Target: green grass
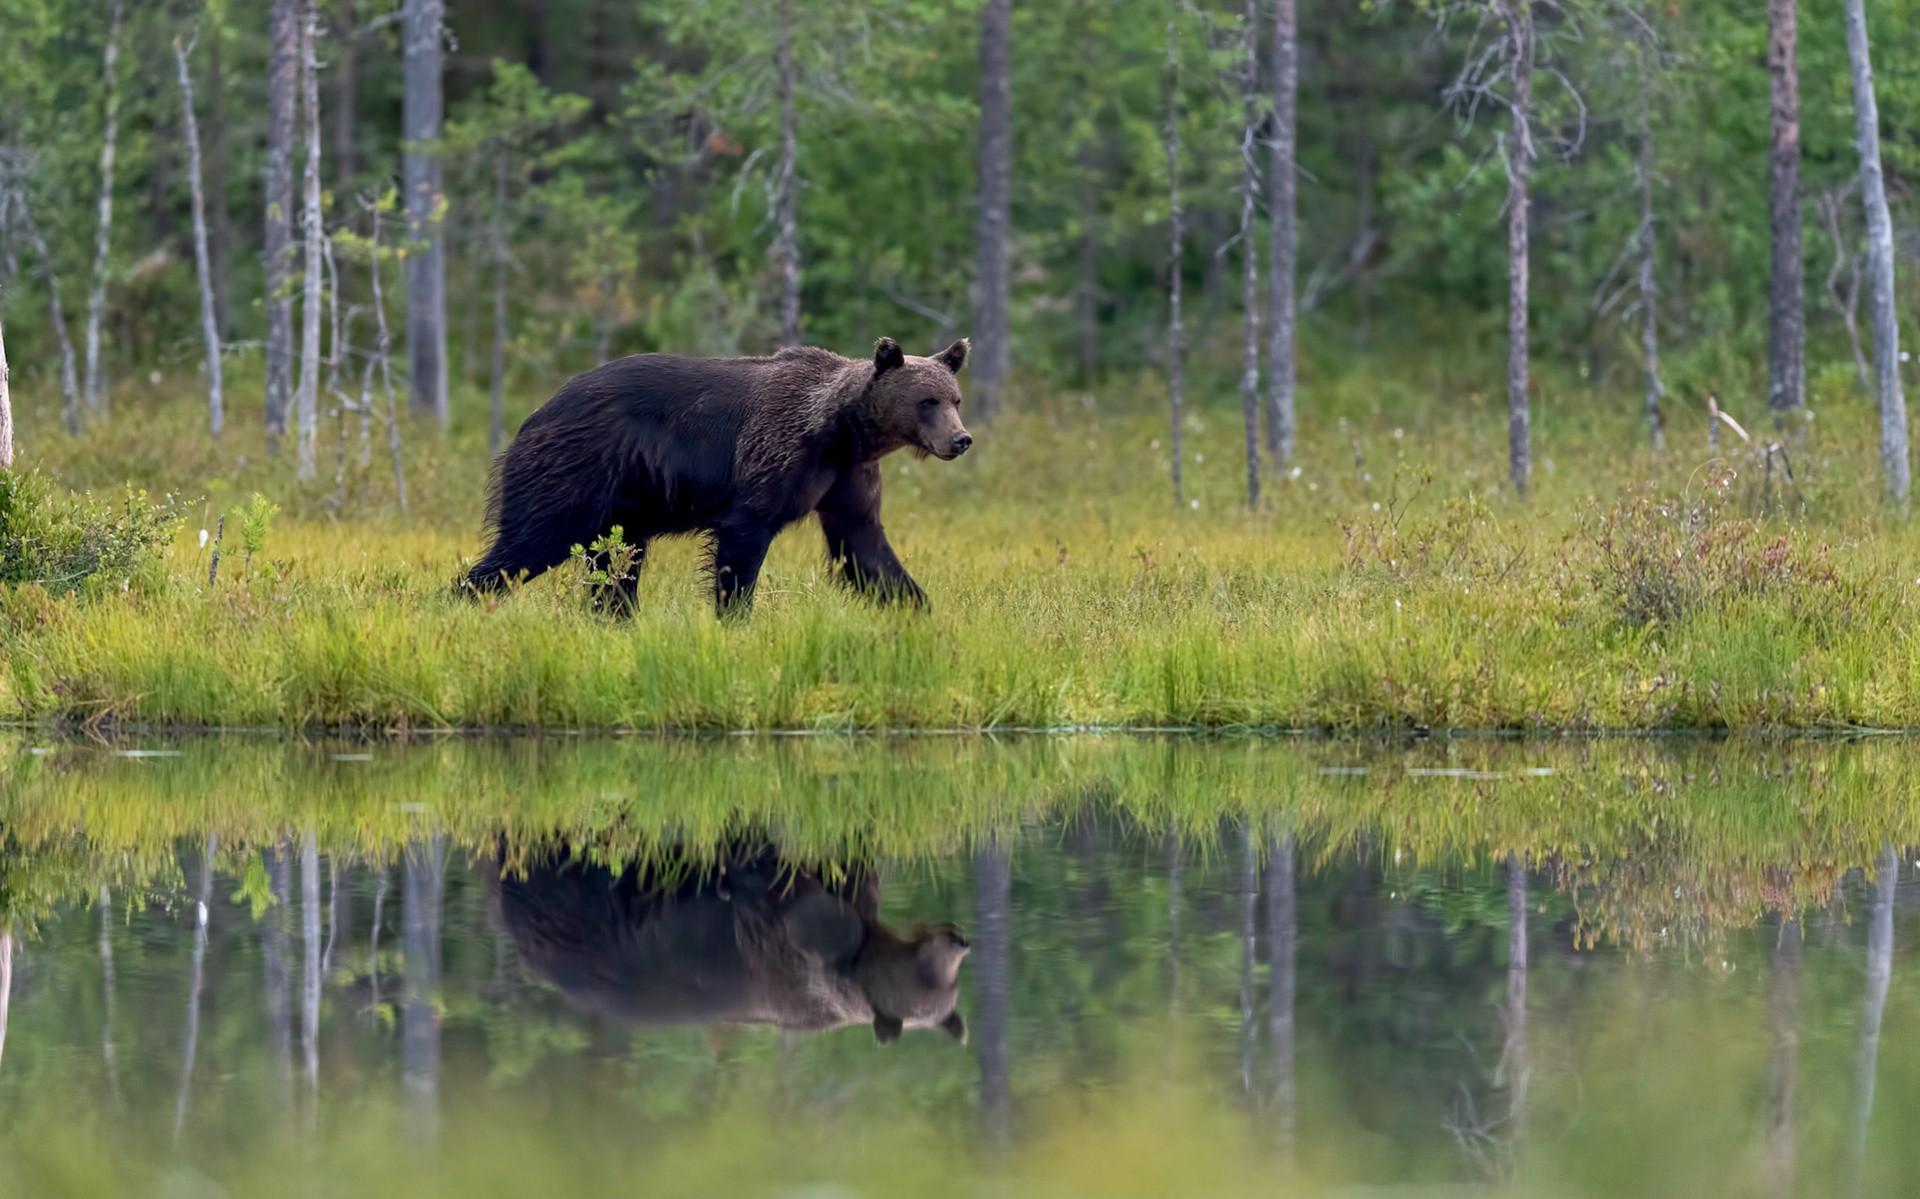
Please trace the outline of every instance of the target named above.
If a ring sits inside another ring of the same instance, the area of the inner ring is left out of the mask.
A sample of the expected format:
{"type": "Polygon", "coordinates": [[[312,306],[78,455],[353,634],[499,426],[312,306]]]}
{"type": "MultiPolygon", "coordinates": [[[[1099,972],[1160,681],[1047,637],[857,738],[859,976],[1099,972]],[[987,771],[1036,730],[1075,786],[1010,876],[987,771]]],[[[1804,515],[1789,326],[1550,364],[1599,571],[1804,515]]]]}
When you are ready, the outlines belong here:
{"type": "Polygon", "coordinates": [[[56,432],[46,397],[22,400],[23,461],[76,488],[129,483],[184,498],[188,522],[162,562],[89,599],[24,587],[0,594],[0,713],[28,721],[363,728],[833,729],[1148,726],[1355,729],[1420,726],[1531,729],[1920,727],[1920,647],[1911,630],[1920,536],[1880,505],[1866,402],[1839,390],[1816,397],[1818,418],[1792,447],[1796,482],[1769,484],[1747,451],[1710,459],[1699,413],[1676,411],[1666,455],[1644,449],[1635,405],[1605,392],[1548,393],[1536,421],[1536,492],[1525,505],[1504,485],[1503,418],[1487,398],[1411,373],[1309,380],[1300,476],[1271,479],[1259,510],[1246,510],[1237,419],[1201,399],[1187,432],[1187,507],[1173,506],[1152,378],[1094,396],[1029,396],[1019,413],[978,429],[980,448],[957,464],[888,460],[887,526],[935,606],[926,616],[875,609],[832,584],[810,524],[777,541],[750,621],[720,624],[708,609],[693,542],[667,542],[648,564],[632,619],[598,616],[564,570],[487,606],[450,599],[449,584],[479,547],[485,452],[469,422],[444,438],[408,430],[411,515],[396,513],[382,447],[335,490],[333,429],[322,442],[322,479],[298,485],[287,462],[267,462],[243,404],[222,446],[206,442],[189,380],[123,391],[113,426],[71,440],[56,432]],[[1599,540],[1616,495],[1644,484],[1697,504],[1729,466],[1736,475],[1706,536],[1642,521],[1637,583],[1660,582],[1669,549],[1705,583],[1684,611],[1644,624],[1624,615],[1599,540]],[[248,572],[231,549],[212,589],[197,531],[257,489],[286,509],[248,572]],[[1790,532],[1785,573],[1765,579],[1769,539],[1790,532]]]}

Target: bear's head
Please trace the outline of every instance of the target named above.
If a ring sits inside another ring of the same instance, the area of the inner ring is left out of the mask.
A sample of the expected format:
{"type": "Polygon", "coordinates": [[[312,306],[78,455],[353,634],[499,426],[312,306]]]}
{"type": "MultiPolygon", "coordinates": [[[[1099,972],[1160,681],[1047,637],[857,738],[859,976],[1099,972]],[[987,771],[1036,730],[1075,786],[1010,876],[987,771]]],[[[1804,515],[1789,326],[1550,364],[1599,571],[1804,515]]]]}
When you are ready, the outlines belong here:
{"type": "Polygon", "coordinates": [[[964,1020],[955,1009],[959,994],[958,971],[969,950],[969,943],[953,925],[945,924],[932,927],[919,926],[903,937],[880,925],[874,926],[853,965],[854,978],[872,1010],[875,1037],[883,1043],[894,1041],[904,1028],[940,1028],[964,1044],[967,1035],[964,1020]]]}
{"type": "Polygon", "coordinates": [[[946,460],[957,458],[971,446],[973,439],[962,424],[959,413],[961,394],[956,377],[968,358],[969,342],[963,338],[933,357],[907,356],[892,338],[880,338],[874,354],[874,375],[869,394],[872,417],[886,441],[946,460]]]}

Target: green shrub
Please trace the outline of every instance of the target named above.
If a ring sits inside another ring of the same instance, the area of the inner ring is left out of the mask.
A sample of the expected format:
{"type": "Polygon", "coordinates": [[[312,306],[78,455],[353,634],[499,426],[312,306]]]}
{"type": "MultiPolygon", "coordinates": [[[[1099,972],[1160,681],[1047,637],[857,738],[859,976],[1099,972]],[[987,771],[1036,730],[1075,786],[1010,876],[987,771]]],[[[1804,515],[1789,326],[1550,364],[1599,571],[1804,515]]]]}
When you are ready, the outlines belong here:
{"type": "Polygon", "coordinates": [[[144,491],[129,491],[118,506],[101,503],[88,494],[59,499],[38,472],[0,472],[0,585],[38,584],[57,594],[111,581],[123,582],[156,557],[179,525],[171,496],[156,505],[144,491]]]}

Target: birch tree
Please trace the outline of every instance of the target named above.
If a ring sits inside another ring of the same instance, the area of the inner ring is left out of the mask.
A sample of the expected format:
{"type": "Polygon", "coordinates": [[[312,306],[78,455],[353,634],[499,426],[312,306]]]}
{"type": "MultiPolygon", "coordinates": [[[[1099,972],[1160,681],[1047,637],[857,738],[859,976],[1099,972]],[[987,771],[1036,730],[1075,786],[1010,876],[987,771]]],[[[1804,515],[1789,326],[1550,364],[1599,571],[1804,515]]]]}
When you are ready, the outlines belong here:
{"type": "Polygon", "coordinates": [[[0,325],[0,471],[10,470],[14,462],[15,454],[12,409],[10,400],[9,373],[4,344],[4,327],[0,325]]]}
{"type": "Polygon", "coordinates": [[[1001,403],[1010,361],[1009,324],[1012,150],[1011,63],[1011,0],[986,0],[981,9],[979,56],[979,125],[977,183],[979,208],[976,231],[976,262],[974,288],[975,327],[973,331],[972,392],[983,416],[990,416],[1001,403]]]}
{"type": "Polygon", "coordinates": [[[209,423],[212,437],[218,441],[223,429],[223,395],[221,335],[209,249],[201,166],[201,156],[189,59],[194,43],[183,46],[177,36],[173,41],[182,100],[183,132],[187,147],[196,271],[199,286],[209,392],[209,423]]]}
{"type": "Polygon", "coordinates": [[[1240,386],[1244,422],[1248,502],[1250,508],[1258,506],[1261,464],[1259,396],[1259,338],[1258,251],[1255,227],[1256,197],[1259,184],[1255,148],[1262,119],[1258,101],[1258,0],[1246,0],[1242,32],[1241,79],[1244,114],[1240,149],[1242,161],[1240,228],[1238,234],[1242,263],[1242,360],[1240,386]]]}
{"type": "Polygon", "coordinates": [[[293,167],[296,102],[299,84],[302,0],[272,0],[268,66],[267,158],[265,184],[265,231],[264,238],[266,334],[265,357],[265,410],[269,450],[277,450],[278,438],[286,432],[293,387],[292,303],[289,287],[293,208],[293,167]]]}
{"type": "Polygon", "coordinates": [[[1770,95],[1770,155],[1771,271],[1769,291],[1769,400],[1777,425],[1783,425],[1787,414],[1805,405],[1805,360],[1804,269],[1802,257],[1800,175],[1800,124],[1797,75],[1797,27],[1796,0],[1768,0],[1767,58],[1770,95]]]}
{"type": "Polygon", "coordinates": [[[1869,291],[1869,316],[1873,341],[1874,387],[1880,415],[1882,468],[1887,495],[1896,502],[1905,502],[1909,491],[1910,472],[1907,415],[1899,369],[1898,323],[1895,306],[1893,237],[1881,163],[1878,111],[1870,58],[1870,47],[1863,0],[1845,0],[1845,17],[1856,117],[1861,188],[1866,214],[1869,291]]]}
{"type": "Polygon", "coordinates": [[[116,83],[120,36],[124,18],[125,0],[114,0],[103,57],[104,117],[102,146],[99,161],[99,188],[94,256],[85,330],[85,393],[88,409],[97,415],[106,410],[107,386],[101,366],[101,332],[105,314],[113,217],[113,182],[118,130],[119,89],[116,83]]]}
{"type": "Polygon", "coordinates": [[[410,410],[416,417],[431,417],[445,427],[449,417],[446,365],[447,351],[444,230],[439,219],[442,199],[440,163],[433,147],[442,134],[442,47],[444,0],[404,0],[405,53],[403,111],[405,198],[409,240],[413,243],[406,257],[408,283],[406,331],[410,410]]]}
{"type": "Polygon", "coordinates": [[[1639,244],[1639,294],[1644,372],[1646,377],[1646,409],[1650,440],[1655,449],[1664,448],[1663,386],[1659,370],[1656,271],[1656,243],[1653,198],[1654,161],[1651,116],[1654,48],[1650,31],[1642,30],[1635,43],[1638,72],[1638,135],[1636,175],[1640,201],[1639,244]]]}
{"type": "MultiPolygon", "coordinates": [[[[25,170],[15,155],[6,167],[5,178],[0,180],[10,199],[10,220],[15,222],[35,256],[38,273],[47,296],[50,326],[58,349],[65,424],[69,434],[77,436],[84,425],[83,402],[79,388],[75,352],[69,334],[51,252],[34,216],[24,177],[25,170]]],[[[17,273],[10,241],[8,255],[8,274],[17,273]]]]}
{"type": "Polygon", "coordinates": [[[797,139],[794,96],[793,23],[791,0],[780,0],[778,33],[775,55],[776,85],[779,109],[779,155],[774,178],[776,235],[774,245],[774,256],[781,279],[780,304],[780,346],[799,346],[801,339],[800,316],[800,263],[797,228],[797,184],[795,170],[797,139]]]}
{"type": "Polygon", "coordinates": [[[1182,446],[1186,348],[1182,309],[1183,291],[1183,219],[1180,184],[1180,97],[1179,16],[1181,0],[1174,0],[1167,24],[1167,105],[1163,136],[1167,165],[1169,212],[1169,301],[1168,356],[1170,404],[1170,464],[1175,505],[1182,504],[1182,446]]]}
{"type": "Polygon", "coordinates": [[[1530,247],[1529,236],[1530,197],[1529,184],[1534,149],[1531,128],[1532,93],[1535,47],[1532,0],[1502,0],[1511,44],[1509,62],[1511,130],[1506,149],[1509,176],[1508,215],[1509,338],[1507,376],[1509,411],[1509,474],[1519,496],[1524,500],[1529,492],[1531,471],[1528,321],[1530,247]]]}
{"type": "Polygon", "coordinates": [[[1295,446],[1295,385],[1297,216],[1296,207],[1296,136],[1297,46],[1296,0],[1277,0],[1272,49],[1273,118],[1270,154],[1269,223],[1269,402],[1267,448],[1283,466],[1292,462],[1295,446]]]}
{"type": "Polygon", "coordinates": [[[324,231],[321,181],[321,144],[317,55],[318,17],[316,0],[302,0],[300,76],[305,142],[304,187],[302,233],[304,257],[300,370],[296,401],[298,428],[297,478],[313,479],[317,468],[317,407],[321,335],[324,231]]]}

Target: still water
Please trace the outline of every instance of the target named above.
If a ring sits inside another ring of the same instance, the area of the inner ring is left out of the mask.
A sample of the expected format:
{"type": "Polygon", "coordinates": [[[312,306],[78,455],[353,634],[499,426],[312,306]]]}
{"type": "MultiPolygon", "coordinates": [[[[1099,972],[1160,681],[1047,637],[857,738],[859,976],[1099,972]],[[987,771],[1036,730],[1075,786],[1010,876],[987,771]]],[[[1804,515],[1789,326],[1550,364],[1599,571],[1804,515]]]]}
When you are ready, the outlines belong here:
{"type": "Polygon", "coordinates": [[[82,745],[0,740],[0,901],[12,924],[0,961],[0,1194],[755,1194],[1899,1194],[1915,1189],[1920,1081],[1914,866],[1920,745],[1445,742],[1382,744],[1096,738],[330,743],[230,740],[82,745]]]}

